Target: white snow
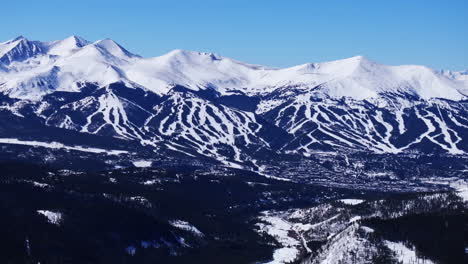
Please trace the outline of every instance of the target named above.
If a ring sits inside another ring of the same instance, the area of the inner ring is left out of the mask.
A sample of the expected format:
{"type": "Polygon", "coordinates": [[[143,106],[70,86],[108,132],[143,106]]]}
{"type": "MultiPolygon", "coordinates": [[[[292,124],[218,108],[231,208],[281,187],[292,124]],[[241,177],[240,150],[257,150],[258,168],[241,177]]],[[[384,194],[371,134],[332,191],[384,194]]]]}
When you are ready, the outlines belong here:
{"type": "Polygon", "coordinates": [[[142,183],[145,185],[153,185],[159,183],[159,181],[157,180],[147,180],[142,183]]]}
{"type": "Polygon", "coordinates": [[[367,233],[373,233],[374,231],[375,230],[371,228],[366,226],[360,226],[360,229],[366,232],[367,233]]]}
{"type": "Polygon", "coordinates": [[[134,57],[136,56],[130,53],[114,41],[110,39],[107,38],[102,40],[96,41],[93,45],[109,53],[118,58],[129,58],[134,57]]]}
{"type": "Polygon", "coordinates": [[[169,224],[177,228],[185,231],[190,232],[200,237],[203,237],[204,235],[201,231],[194,226],[192,225],[188,222],[180,220],[172,220],[174,221],[169,221],[169,224]]]}
{"type": "Polygon", "coordinates": [[[459,196],[466,202],[468,202],[468,181],[464,180],[458,180],[450,183],[450,187],[454,188],[459,196]]]}
{"type": "Polygon", "coordinates": [[[297,257],[300,252],[298,249],[302,242],[295,238],[290,235],[290,233],[294,232],[293,225],[289,222],[283,219],[278,216],[270,215],[265,211],[264,216],[260,217],[261,220],[267,223],[267,224],[260,223],[256,224],[259,227],[260,231],[265,233],[275,238],[275,239],[282,246],[275,250],[273,254],[273,260],[266,264],[284,264],[289,263],[296,260],[297,257]]]}
{"type": "MultiPolygon", "coordinates": [[[[345,106],[336,106],[335,102],[328,99],[319,102],[311,100],[312,92],[295,96],[291,99],[275,113],[275,124],[286,128],[288,132],[300,137],[307,137],[299,147],[294,141],[294,153],[301,153],[306,156],[317,152],[316,144],[326,144],[339,146],[347,148],[372,150],[376,153],[400,153],[425,139],[430,141],[453,155],[462,155],[466,153],[460,147],[462,138],[452,124],[447,122],[438,109],[440,100],[437,101],[435,110],[413,108],[416,112],[416,117],[426,125],[420,135],[406,145],[396,145],[391,138],[396,134],[401,134],[406,132],[402,110],[397,110],[393,116],[385,117],[381,110],[375,112],[372,119],[368,110],[363,102],[347,98],[345,106]],[[333,112],[337,107],[347,114],[339,115],[333,112]],[[327,140],[317,140],[324,135],[333,138],[333,141],[327,140]],[[390,123],[391,119],[398,121],[398,130],[390,123]],[[384,127],[383,132],[376,127],[380,125],[384,127]],[[311,125],[316,129],[309,129],[311,125]]],[[[455,122],[457,120],[452,116],[447,117],[458,126],[463,125],[455,122]]]]}
{"type": "Polygon", "coordinates": [[[340,199],[342,200],[338,200],[345,204],[350,205],[357,205],[362,203],[366,200],[356,199],[340,199]]]}
{"type": "Polygon", "coordinates": [[[371,263],[371,259],[372,255],[376,254],[375,249],[369,244],[367,239],[359,236],[356,231],[359,229],[359,225],[353,224],[336,234],[328,238],[327,244],[322,247],[317,256],[312,263],[328,264],[347,263],[371,263]]]}
{"type": "Polygon", "coordinates": [[[431,261],[430,260],[421,258],[416,255],[416,251],[413,249],[411,249],[406,246],[402,243],[401,242],[397,242],[385,241],[386,246],[393,251],[396,255],[399,262],[403,264],[423,263],[430,264],[435,263],[431,261]]]}
{"type": "Polygon", "coordinates": [[[48,53],[52,55],[56,55],[61,56],[69,55],[78,49],[83,47],[89,44],[89,42],[79,37],[75,36],[71,36],[63,40],[56,41],[49,43],[49,49],[48,53]]]}
{"type": "MultiPolygon", "coordinates": [[[[152,118],[158,117],[162,118],[158,128],[156,128],[162,136],[176,137],[177,138],[181,137],[190,142],[194,150],[199,154],[211,157],[230,167],[242,169],[242,158],[244,155],[238,145],[239,138],[244,140],[245,144],[252,144],[251,137],[257,137],[260,144],[269,145],[257,136],[258,132],[261,127],[254,114],[220,105],[215,105],[201,98],[195,97],[188,94],[183,96],[178,93],[174,93],[166,100],[171,103],[170,114],[166,112],[167,108],[163,105],[157,105],[154,109],[156,113],[147,120],[146,123],[151,122],[152,118]],[[229,147],[233,153],[233,160],[226,160],[226,156],[220,153],[219,145],[223,145],[229,147]],[[163,117],[159,114],[164,113],[163,117]]],[[[166,146],[170,149],[187,154],[187,147],[182,146],[174,142],[166,143],[166,146]]]]}
{"type": "Polygon", "coordinates": [[[38,213],[45,216],[48,220],[51,223],[56,225],[60,225],[60,223],[62,220],[62,213],[58,212],[51,211],[47,210],[38,210],[37,213],[38,213]]]}
{"type": "Polygon", "coordinates": [[[50,186],[49,184],[37,182],[35,181],[32,182],[34,186],[42,188],[45,188],[50,186]]]}
{"type": "Polygon", "coordinates": [[[142,168],[147,167],[151,167],[152,163],[152,161],[140,160],[136,161],[134,161],[132,162],[135,167],[138,167],[142,168]]]}
{"type": "Polygon", "coordinates": [[[442,179],[433,180],[435,179],[425,180],[426,183],[435,184],[445,185],[449,186],[454,189],[456,193],[463,201],[468,202],[468,179],[461,179],[459,178],[455,179],[451,178],[453,179],[440,180],[442,179]]]}
{"type": "Polygon", "coordinates": [[[0,144],[6,144],[23,145],[37,147],[41,147],[55,149],[61,149],[79,151],[83,152],[96,153],[104,153],[108,155],[118,155],[128,153],[127,151],[119,150],[109,150],[97,148],[90,148],[82,146],[68,146],[58,142],[47,142],[33,141],[29,141],[21,140],[13,138],[0,138],[0,144]]]}
{"type": "Polygon", "coordinates": [[[265,264],[278,264],[289,263],[297,259],[298,251],[296,248],[287,247],[283,247],[285,248],[280,248],[274,251],[273,256],[273,261],[268,262],[265,264]]]}

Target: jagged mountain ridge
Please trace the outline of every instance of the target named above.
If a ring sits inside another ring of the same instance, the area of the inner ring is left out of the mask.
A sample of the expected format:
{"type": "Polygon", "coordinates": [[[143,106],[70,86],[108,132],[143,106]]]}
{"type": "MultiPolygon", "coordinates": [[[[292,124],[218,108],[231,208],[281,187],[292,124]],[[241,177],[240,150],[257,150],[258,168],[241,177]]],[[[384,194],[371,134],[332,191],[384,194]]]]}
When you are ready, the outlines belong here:
{"type": "Polygon", "coordinates": [[[176,50],[160,57],[143,58],[128,51],[112,40],[106,39],[92,43],[74,36],[61,41],[47,42],[30,41],[22,37],[0,44],[0,90],[3,94],[0,109],[21,116],[26,123],[31,118],[38,118],[46,125],[94,135],[118,138],[158,149],[166,149],[191,157],[208,157],[234,167],[250,166],[260,170],[275,155],[290,154],[310,157],[319,152],[347,152],[366,151],[395,154],[409,152],[464,154],[468,151],[467,87],[464,73],[438,72],[422,66],[383,66],[360,56],[338,61],[302,65],[284,69],[279,69],[247,64],[213,54],[176,50]]]}

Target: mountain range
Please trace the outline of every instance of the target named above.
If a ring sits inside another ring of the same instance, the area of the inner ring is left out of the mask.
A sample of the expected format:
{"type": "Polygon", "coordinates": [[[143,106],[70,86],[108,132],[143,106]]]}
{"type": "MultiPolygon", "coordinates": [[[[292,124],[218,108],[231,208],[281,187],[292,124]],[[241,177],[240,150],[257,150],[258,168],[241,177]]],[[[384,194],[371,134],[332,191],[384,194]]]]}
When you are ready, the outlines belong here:
{"type": "MultiPolygon", "coordinates": [[[[79,37],[73,36],[63,40],[48,42],[33,41],[20,37],[0,43],[0,145],[5,151],[14,146],[62,150],[69,152],[120,155],[135,165],[149,164],[156,159],[175,157],[195,161],[204,160],[235,168],[248,168],[263,173],[273,160],[292,159],[309,159],[319,155],[350,155],[354,153],[369,153],[379,155],[442,155],[465,156],[468,150],[468,71],[439,71],[418,65],[388,66],[373,62],[361,56],[321,63],[310,63],[287,68],[275,68],[245,63],[211,53],[175,50],[159,57],[145,58],[132,53],[114,41],[107,39],[91,42],[79,37]]],[[[24,155],[25,149],[21,148],[12,152],[24,155]]]]}

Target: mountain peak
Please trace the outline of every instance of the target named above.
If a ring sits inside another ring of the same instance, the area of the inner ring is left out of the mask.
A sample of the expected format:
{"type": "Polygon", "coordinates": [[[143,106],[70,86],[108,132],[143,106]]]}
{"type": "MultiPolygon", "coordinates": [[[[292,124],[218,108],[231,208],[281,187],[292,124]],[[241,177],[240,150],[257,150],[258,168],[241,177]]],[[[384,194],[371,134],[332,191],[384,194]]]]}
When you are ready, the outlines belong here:
{"type": "Polygon", "coordinates": [[[22,41],[29,41],[23,36],[21,35],[17,37],[6,41],[5,42],[1,42],[0,45],[10,45],[16,43],[18,43],[22,41]]]}
{"type": "Polygon", "coordinates": [[[112,43],[117,44],[115,41],[110,38],[106,38],[102,39],[95,41],[95,43],[112,43]]]}
{"type": "Polygon", "coordinates": [[[336,62],[345,63],[351,64],[355,64],[358,65],[370,63],[375,64],[366,57],[362,55],[357,55],[355,56],[339,60],[334,61],[336,62]]]}
{"type": "Polygon", "coordinates": [[[64,40],[65,41],[72,41],[78,45],[76,46],[82,47],[88,44],[90,44],[91,43],[87,40],[81,37],[74,35],[73,35],[69,37],[64,40]]]}
{"type": "Polygon", "coordinates": [[[109,53],[116,57],[120,58],[127,57],[139,57],[136,55],[131,53],[116,42],[113,40],[109,38],[104,38],[106,39],[99,40],[93,43],[93,45],[104,50],[109,53]]]}
{"type": "Polygon", "coordinates": [[[361,55],[357,55],[359,56],[355,56],[343,59],[336,60],[311,64],[307,64],[303,65],[300,69],[304,69],[316,71],[322,74],[330,74],[338,76],[348,76],[361,70],[369,71],[378,70],[373,68],[379,64],[373,62],[369,60],[365,57],[361,55]]]}
{"type": "Polygon", "coordinates": [[[360,61],[364,60],[368,60],[367,59],[365,56],[361,55],[357,55],[349,58],[348,59],[360,61]]]}
{"type": "Polygon", "coordinates": [[[23,36],[21,35],[9,41],[10,42],[14,42],[20,40],[28,40],[23,36]]]}
{"type": "Polygon", "coordinates": [[[0,44],[0,63],[9,64],[14,61],[22,61],[39,54],[43,53],[44,49],[42,44],[38,42],[34,41],[28,41],[24,36],[19,36],[14,39],[0,44]]]}
{"type": "Polygon", "coordinates": [[[68,55],[72,53],[78,49],[83,47],[89,44],[90,43],[86,40],[80,37],[74,35],[69,37],[62,40],[55,41],[48,44],[47,45],[49,54],[63,56],[68,55]]]}

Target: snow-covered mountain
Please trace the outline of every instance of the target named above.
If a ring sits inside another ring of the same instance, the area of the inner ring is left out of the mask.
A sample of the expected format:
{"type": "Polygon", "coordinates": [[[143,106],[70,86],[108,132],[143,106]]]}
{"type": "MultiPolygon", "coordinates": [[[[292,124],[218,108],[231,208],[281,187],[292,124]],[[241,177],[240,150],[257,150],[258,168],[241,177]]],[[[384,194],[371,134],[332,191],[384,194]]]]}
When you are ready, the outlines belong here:
{"type": "MultiPolygon", "coordinates": [[[[354,152],[358,151],[395,154],[409,152],[440,153],[463,155],[468,151],[468,84],[465,72],[436,71],[423,66],[410,65],[400,66],[387,66],[370,61],[361,56],[336,61],[307,64],[281,69],[249,64],[209,53],[175,50],[159,57],[143,58],[130,52],[109,38],[92,42],[73,36],[63,40],[48,42],[31,41],[23,37],[0,43],[0,110],[29,122],[33,118],[43,125],[106,137],[112,137],[134,142],[160,150],[167,150],[191,157],[208,157],[234,167],[252,166],[259,170],[268,164],[268,158],[277,155],[298,155],[306,158],[320,152],[354,152]]],[[[16,136],[3,133],[3,138],[16,136]]]]}
{"type": "Polygon", "coordinates": [[[306,64],[288,68],[278,69],[248,64],[213,54],[180,50],[174,50],[160,57],[142,58],[131,53],[112,40],[106,39],[91,43],[75,35],[64,40],[49,42],[30,41],[22,36],[0,44],[0,59],[3,71],[0,76],[2,91],[19,98],[29,98],[30,94],[40,95],[54,91],[77,91],[76,82],[94,82],[101,86],[121,81],[135,87],[141,87],[161,95],[166,94],[175,84],[184,86],[193,90],[212,88],[223,94],[241,91],[250,95],[266,94],[285,86],[297,86],[306,91],[316,87],[329,96],[340,98],[344,96],[359,99],[373,98],[382,93],[395,92],[411,93],[424,99],[437,98],[460,100],[467,97],[468,89],[463,77],[466,73],[438,72],[423,66],[408,65],[404,66],[387,66],[372,62],[361,56],[331,62],[306,64]],[[39,92],[37,86],[48,87],[39,92]]]}

